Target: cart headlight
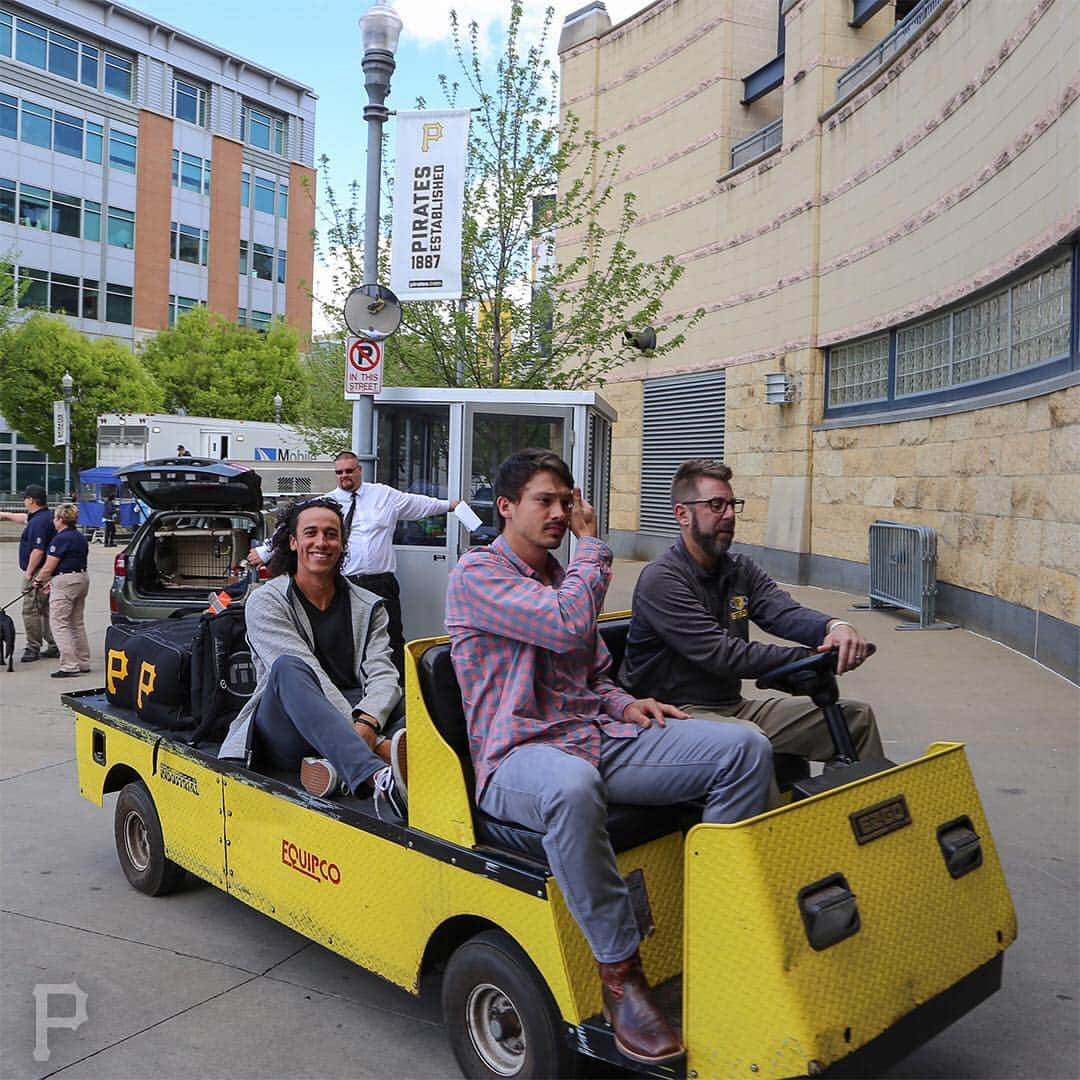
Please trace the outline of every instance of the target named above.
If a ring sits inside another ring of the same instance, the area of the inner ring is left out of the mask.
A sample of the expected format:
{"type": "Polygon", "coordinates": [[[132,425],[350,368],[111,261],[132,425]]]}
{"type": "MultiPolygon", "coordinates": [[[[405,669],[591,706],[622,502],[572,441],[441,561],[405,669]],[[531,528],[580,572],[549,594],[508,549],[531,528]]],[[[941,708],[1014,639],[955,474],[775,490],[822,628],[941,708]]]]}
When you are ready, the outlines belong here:
{"type": "Polygon", "coordinates": [[[956,879],[982,866],[983,856],[980,840],[969,817],[963,816],[938,827],[937,838],[947,868],[952,878],[956,879]]]}
{"type": "Polygon", "coordinates": [[[809,943],[814,950],[821,951],[855,934],[860,929],[860,919],[855,897],[843,876],[837,873],[805,887],[798,893],[798,904],[809,943]]]}

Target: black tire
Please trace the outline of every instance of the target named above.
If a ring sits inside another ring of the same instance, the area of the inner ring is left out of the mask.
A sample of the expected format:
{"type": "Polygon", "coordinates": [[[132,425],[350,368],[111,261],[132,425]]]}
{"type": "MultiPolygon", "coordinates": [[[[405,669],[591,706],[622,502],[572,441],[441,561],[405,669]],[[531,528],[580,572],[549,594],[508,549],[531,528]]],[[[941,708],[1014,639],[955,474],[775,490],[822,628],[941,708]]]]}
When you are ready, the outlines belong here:
{"type": "Polygon", "coordinates": [[[185,873],[183,868],[166,857],[161,824],[151,795],[143,782],[137,781],[127,784],[120,792],[116,806],[114,825],[114,834],[119,862],[128,881],[137,890],[151,896],[161,896],[175,891],[184,883],[185,873]]]}
{"type": "Polygon", "coordinates": [[[578,1058],[548,987],[528,957],[506,933],[491,929],[474,937],[454,951],[445,971],[442,990],[443,1013],[452,1050],[464,1076],[477,1080],[511,1077],[526,1080],[573,1077],[577,1074],[578,1058]]]}

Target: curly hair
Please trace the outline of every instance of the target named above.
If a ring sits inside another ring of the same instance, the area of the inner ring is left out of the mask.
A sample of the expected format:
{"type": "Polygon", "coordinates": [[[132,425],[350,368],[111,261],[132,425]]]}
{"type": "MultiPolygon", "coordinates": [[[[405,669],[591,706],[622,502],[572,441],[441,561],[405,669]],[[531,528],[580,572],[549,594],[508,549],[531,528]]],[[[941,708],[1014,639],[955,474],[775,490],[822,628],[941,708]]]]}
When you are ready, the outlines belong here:
{"type": "Polygon", "coordinates": [[[325,497],[318,497],[291,504],[282,509],[279,514],[271,542],[269,566],[271,578],[284,574],[295,575],[297,568],[297,555],[289,543],[289,538],[296,536],[299,515],[305,510],[316,508],[331,510],[340,520],[343,543],[342,552],[335,569],[335,573],[340,573],[347,554],[347,538],[345,534],[343,513],[340,505],[336,500],[325,497]]]}

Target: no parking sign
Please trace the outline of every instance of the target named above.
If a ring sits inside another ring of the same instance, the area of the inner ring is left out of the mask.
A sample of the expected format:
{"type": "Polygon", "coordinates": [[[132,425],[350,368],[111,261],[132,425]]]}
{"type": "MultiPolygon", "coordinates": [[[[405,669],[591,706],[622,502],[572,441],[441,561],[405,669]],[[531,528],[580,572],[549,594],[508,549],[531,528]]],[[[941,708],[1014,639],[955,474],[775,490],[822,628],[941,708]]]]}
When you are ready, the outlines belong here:
{"type": "Polygon", "coordinates": [[[344,397],[349,400],[354,400],[379,393],[382,389],[383,355],[381,343],[363,338],[349,336],[346,340],[346,355],[344,397]]]}

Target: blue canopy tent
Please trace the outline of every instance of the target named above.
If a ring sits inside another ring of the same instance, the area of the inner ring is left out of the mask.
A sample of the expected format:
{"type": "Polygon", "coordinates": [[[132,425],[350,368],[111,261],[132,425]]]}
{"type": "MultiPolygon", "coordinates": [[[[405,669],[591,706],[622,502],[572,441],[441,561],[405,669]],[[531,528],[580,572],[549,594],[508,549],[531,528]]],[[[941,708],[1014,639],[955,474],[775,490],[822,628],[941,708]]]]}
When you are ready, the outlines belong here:
{"type": "Polygon", "coordinates": [[[119,510],[118,525],[122,528],[133,529],[137,522],[135,505],[126,489],[122,492],[127,498],[121,499],[121,482],[117,475],[117,469],[110,467],[95,467],[80,471],[79,526],[85,528],[103,528],[104,495],[111,493],[117,501],[119,510]],[[111,492],[105,492],[104,488],[110,488],[111,492]]]}

